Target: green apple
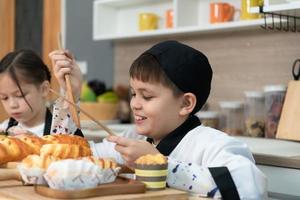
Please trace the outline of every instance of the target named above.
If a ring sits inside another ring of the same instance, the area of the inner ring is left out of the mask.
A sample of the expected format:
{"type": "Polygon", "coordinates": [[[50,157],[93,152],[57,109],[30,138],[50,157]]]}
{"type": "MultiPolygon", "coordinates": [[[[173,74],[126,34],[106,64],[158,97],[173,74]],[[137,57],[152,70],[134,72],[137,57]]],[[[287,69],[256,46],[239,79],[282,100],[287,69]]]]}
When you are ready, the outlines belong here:
{"type": "Polygon", "coordinates": [[[84,82],[81,89],[81,95],[80,97],[81,101],[86,102],[96,102],[97,98],[95,94],[92,90],[88,85],[86,82],[84,82]]]}
{"type": "Polygon", "coordinates": [[[98,96],[97,99],[98,102],[107,103],[117,103],[119,99],[116,93],[112,91],[107,91],[109,92],[106,92],[98,96]]]}

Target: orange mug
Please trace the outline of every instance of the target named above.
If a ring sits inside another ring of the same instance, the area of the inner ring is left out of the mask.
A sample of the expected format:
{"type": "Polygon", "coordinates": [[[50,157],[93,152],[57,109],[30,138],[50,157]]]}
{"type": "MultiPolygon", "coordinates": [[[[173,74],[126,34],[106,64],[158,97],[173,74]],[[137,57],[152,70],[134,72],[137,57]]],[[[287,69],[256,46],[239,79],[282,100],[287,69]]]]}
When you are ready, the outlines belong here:
{"type": "Polygon", "coordinates": [[[235,10],[234,6],[233,6],[228,3],[224,3],[220,2],[218,3],[210,3],[210,23],[216,23],[232,21],[234,16],[235,10]]]}

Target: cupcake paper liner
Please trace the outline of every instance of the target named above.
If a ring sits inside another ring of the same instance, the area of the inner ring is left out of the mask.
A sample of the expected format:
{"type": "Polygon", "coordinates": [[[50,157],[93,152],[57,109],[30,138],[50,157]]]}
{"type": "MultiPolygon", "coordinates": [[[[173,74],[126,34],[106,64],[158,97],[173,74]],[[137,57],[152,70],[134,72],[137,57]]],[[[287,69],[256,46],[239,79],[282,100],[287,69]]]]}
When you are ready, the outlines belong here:
{"type": "Polygon", "coordinates": [[[136,164],[135,167],[135,171],[136,179],[145,183],[147,189],[150,190],[160,190],[165,189],[166,185],[166,178],[168,173],[167,168],[167,162],[166,164],[162,164],[158,165],[159,164],[154,165],[136,164]]]}

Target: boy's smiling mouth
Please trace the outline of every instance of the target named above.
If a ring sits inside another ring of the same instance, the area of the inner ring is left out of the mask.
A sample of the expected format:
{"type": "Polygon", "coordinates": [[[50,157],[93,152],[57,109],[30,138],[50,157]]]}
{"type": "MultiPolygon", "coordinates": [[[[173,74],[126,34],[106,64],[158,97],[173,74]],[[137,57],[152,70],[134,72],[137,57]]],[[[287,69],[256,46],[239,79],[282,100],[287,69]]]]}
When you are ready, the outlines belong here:
{"type": "Polygon", "coordinates": [[[138,122],[142,121],[143,120],[147,119],[147,118],[143,116],[135,115],[135,121],[138,122]]]}

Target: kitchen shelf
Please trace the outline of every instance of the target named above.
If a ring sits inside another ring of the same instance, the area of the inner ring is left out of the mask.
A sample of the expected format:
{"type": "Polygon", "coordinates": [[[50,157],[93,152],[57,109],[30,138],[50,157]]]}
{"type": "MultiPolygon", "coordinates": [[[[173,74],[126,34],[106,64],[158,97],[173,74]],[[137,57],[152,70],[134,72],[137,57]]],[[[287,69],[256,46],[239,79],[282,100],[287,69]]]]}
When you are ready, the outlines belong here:
{"type": "Polygon", "coordinates": [[[111,33],[94,35],[94,40],[105,40],[114,39],[112,40],[123,39],[136,38],[145,37],[169,35],[185,34],[202,33],[218,31],[233,30],[237,30],[248,29],[252,27],[256,27],[264,24],[264,20],[262,19],[257,19],[259,20],[254,20],[240,21],[215,24],[210,25],[210,24],[203,26],[199,27],[195,26],[186,27],[170,29],[165,29],[149,31],[137,32],[139,31],[127,33],[114,33],[116,34],[111,33]]]}
{"type": "MultiPolygon", "coordinates": [[[[264,19],[236,21],[214,24],[209,24],[209,8],[210,0],[96,0],[93,7],[94,11],[93,16],[93,40],[112,40],[134,38],[184,34],[203,33],[220,31],[249,29],[260,25],[264,25],[264,19]],[[160,17],[159,24],[158,23],[159,29],[147,31],[138,31],[138,15],[143,12],[147,12],[154,13],[160,17]],[[173,9],[174,15],[174,27],[170,29],[164,28],[165,21],[164,20],[165,12],[169,9],[173,9]]],[[[240,6],[240,1],[238,0],[227,1],[238,9],[240,6]]]]}
{"type": "Polygon", "coordinates": [[[300,1],[296,1],[280,0],[274,1],[274,0],[272,1],[265,1],[264,6],[260,9],[261,8],[257,7],[250,8],[250,12],[253,13],[266,12],[270,12],[283,14],[300,17],[300,1]]]}

